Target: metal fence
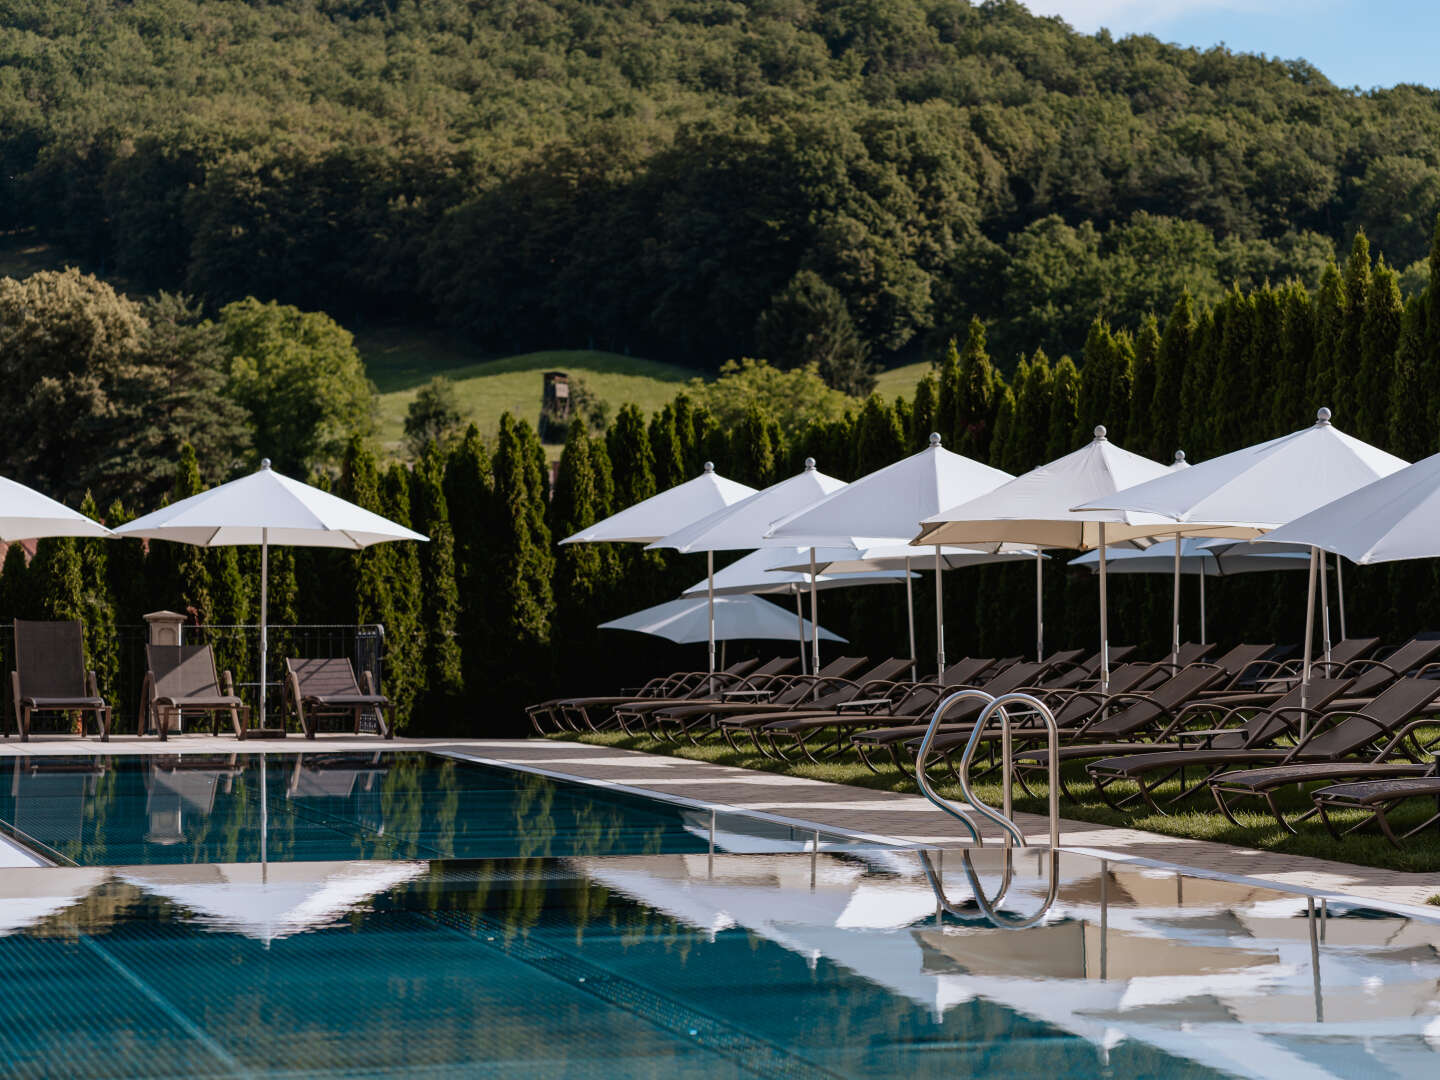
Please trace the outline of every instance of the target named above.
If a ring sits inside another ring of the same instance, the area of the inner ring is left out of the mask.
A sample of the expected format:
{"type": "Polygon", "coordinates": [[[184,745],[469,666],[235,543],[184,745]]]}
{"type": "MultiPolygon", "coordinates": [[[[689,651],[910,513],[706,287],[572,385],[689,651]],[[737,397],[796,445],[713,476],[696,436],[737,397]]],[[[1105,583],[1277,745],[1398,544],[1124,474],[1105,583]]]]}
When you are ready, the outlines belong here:
{"type": "MultiPolygon", "coordinates": [[[[266,707],[275,721],[281,717],[284,658],[350,658],[357,672],[370,671],[380,694],[384,690],[385,632],[382,624],[271,624],[268,628],[266,707]]],[[[101,693],[114,711],[114,731],[134,731],[138,721],[141,692],[146,671],[145,647],[150,629],[147,625],[117,626],[110,661],[113,670],[100,673],[101,693]]],[[[181,631],[185,644],[210,644],[214,650],[217,669],[232,671],[238,693],[254,710],[259,704],[259,624],[186,624],[181,631]]],[[[0,625],[0,671],[7,673],[5,720],[9,732],[16,729],[7,675],[13,668],[13,625],[7,622],[0,625]]],[[[36,731],[67,723],[62,717],[36,717],[36,731]]],[[[88,640],[92,661],[98,666],[105,651],[88,640]]],[[[373,727],[374,716],[362,719],[362,727],[373,727]]]]}

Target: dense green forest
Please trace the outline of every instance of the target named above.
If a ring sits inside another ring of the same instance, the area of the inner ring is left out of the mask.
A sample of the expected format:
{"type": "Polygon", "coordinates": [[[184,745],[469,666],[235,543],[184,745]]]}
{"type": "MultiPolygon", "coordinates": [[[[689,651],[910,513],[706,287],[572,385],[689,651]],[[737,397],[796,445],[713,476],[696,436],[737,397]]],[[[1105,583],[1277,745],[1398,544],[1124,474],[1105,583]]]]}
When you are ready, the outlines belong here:
{"type": "Polygon", "coordinates": [[[1338,88],[1307,63],[1174,47],[1148,37],[1084,36],[1007,0],[494,0],[0,0],[0,228],[33,228],[99,273],[119,273],[142,289],[184,290],[213,309],[248,295],[326,311],[343,323],[380,314],[455,324],[488,350],[590,345],[707,366],[741,354],[837,362],[836,384],[852,386],[857,363],[949,338],[979,315],[1007,372],[1023,350],[1075,351],[1097,313],[1125,326],[1168,308],[1184,284],[1198,301],[1292,277],[1313,288],[1333,250],[1362,227],[1415,291],[1423,281],[1425,234],[1440,201],[1440,96],[1414,85],[1363,93],[1338,88]]]}

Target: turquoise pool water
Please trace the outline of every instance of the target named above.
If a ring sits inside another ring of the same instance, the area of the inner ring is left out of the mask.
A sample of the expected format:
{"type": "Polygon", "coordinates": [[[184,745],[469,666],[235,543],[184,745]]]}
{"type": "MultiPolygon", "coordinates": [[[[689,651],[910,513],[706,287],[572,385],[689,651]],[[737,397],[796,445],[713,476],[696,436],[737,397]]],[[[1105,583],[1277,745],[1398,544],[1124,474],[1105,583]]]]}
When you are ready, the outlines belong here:
{"type": "MultiPolygon", "coordinates": [[[[427,753],[381,752],[368,754],[335,753],[138,756],[16,757],[0,761],[0,827],[60,862],[83,866],[213,862],[297,861],[352,859],[504,858],[706,851],[709,846],[709,814],[659,801],[427,753]]],[[[791,829],[729,816],[720,821],[722,834],[738,829],[750,834],[759,850],[799,849],[791,829]]]]}
{"type": "MultiPolygon", "coordinates": [[[[22,870],[0,876],[0,969],[8,992],[0,1049],[5,1074],[19,1077],[432,1076],[632,1078],[1039,1077],[1434,1077],[1440,926],[1377,912],[1334,908],[1323,919],[1299,896],[1064,857],[1060,896],[1038,927],[1008,931],[964,914],[967,880],[951,858],[943,879],[962,916],[935,917],[935,898],[913,852],[850,852],[809,856],[675,854],[451,863],[367,862],[77,868],[22,870]]],[[[1020,858],[1004,908],[1014,916],[1030,915],[1045,889],[1036,862],[1020,858]]],[[[978,860],[979,878],[989,891],[1000,883],[995,855],[978,860]]]]}

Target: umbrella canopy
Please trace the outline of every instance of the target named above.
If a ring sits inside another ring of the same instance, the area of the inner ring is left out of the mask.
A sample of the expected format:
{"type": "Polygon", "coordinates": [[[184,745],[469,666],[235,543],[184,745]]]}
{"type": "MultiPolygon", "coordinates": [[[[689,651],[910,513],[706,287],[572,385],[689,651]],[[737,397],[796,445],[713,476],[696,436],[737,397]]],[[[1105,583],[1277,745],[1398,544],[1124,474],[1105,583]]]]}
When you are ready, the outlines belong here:
{"type": "MultiPolygon", "coordinates": [[[[797,624],[784,609],[751,595],[717,597],[714,604],[716,637],[722,640],[797,639],[797,624]]],[[[705,599],[683,598],[648,608],[599,625],[601,629],[627,630],[659,636],[678,643],[696,643],[708,640],[709,621],[705,599]]],[[[844,643],[845,639],[820,627],[817,634],[825,640],[844,643]]],[[[809,633],[809,624],[802,620],[799,632],[802,639],[809,633]]]]}
{"type": "Polygon", "coordinates": [[[613,542],[652,543],[720,509],[756,493],[754,488],[724,478],[715,473],[713,463],[706,462],[701,476],[675,486],[606,518],[560,541],[564,544],[582,542],[613,542]]]}
{"type": "MultiPolygon", "coordinates": [[[[650,548],[671,548],[684,553],[704,551],[707,556],[707,578],[712,584],[715,578],[713,553],[717,550],[751,549],[761,545],[766,531],[775,519],[812,504],[844,486],[844,482],[818,472],[814,458],[807,458],[802,472],[721,508],[651,544],[650,548]]],[[[709,671],[715,671],[715,638],[713,632],[714,615],[712,602],[710,616],[712,631],[709,640],[709,671]]],[[[818,618],[816,598],[811,589],[811,619],[813,624],[818,618]]],[[[818,670],[818,641],[812,644],[818,670]]],[[[713,588],[707,593],[713,598],[713,588]]]]}
{"type": "Polygon", "coordinates": [[[1329,502],[1405,467],[1405,461],[1340,431],[1332,425],[1330,409],[1321,408],[1313,425],[1308,428],[1113,492],[1083,496],[1073,504],[1079,509],[1158,514],[1185,523],[1204,523],[1229,526],[1228,536],[1250,537],[1285,524],[1329,502]]]}
{"type": "Polygon", "coordinates": [[[0,477],[0,540],[9,541],[42,537],[111,537],[111,530],[51,498],[8,478],[0,477]]]}
{"type": "MultiPolygon", "coordinates": [[[[1168,467],[1111,444],[1103,426],[1096,426],[1093,441],[1081,449],[1013,479],[990,492],[927,517],[913,544],[936,543],[996,544],[1021,541],[1043,547],[1100,548],[1100,619],[1102,691],[1108,684],[1108,622],[1104,548],[1108,542],[1134,540],[1177,529],[1174,521],[1157,515],[1119,511],[1072,512],[1077,499],[1096,497],[1172,472],[1168,467]]],[[[1043,655],[1042,607],[1037,573],[1037,656],[1043,655]]]]}
{"type": "MultiPolygon", "coordinates": [[[[860,585],[903,585],[907,578],[903,568],[837,575],[822,574],[811,577],[805,557],[808,549],[762,548],[715,572],[713,579],[714,595],[718,597],[738,595],[799,595],[813,587],[821,591],[860,585]],[[778,563],[794,563],[807,569],[775,569],[778,563]]],[[[707,576],[684,591],[682,597],[698,597],[707,595],[712,579],[707,576]]]]}
{"type": "MultiPolygon", "coordinates": [[[[940,435],[931,433],[927,449],[867,475],[812,506],[774,522],[765,542],[774,546],[841,547],[859,550],[887,543],[902,543],[914,534],[916,523],[940,509],[990,490],[1011,478],[1010,474],[943,449],[940,435]]],[[[944,671],[943,612],[940,574],[936,574],[937,671],[944,671]]]]}
{"type": "Polygon", "coordinates": [[[1315,509],[1259,538],[1267,546],[1274,544],[1306,545],[1339,554],[1359,565],[1440,556],[1440,453],[1395,471],[1315,509]]]}
{"type": "MultiPolygon", "coordinates": [[[[1274,551],[1262,550],[1246,542],[1200,537],[1186,537],[1181,540],[1181,574],[1214,577],[1277,570],[1307,570],[1309,565],[1309,547],[1296,544],[1282,545],[1274,551]]],[[[1112,574],[1173,574],[1176,541],[1172,539],[1156,543],[1144,549],[1107,549],[1108,572],[1112,574]]],[[[1069,561],[1068,565],[1098,571],[1098,552],[1090,551],[1069,561]]]]}
{"type": "MultiPolygon", "coordinates": [[[[859,549],[833,547],[816,549],[816,568],[822,576],[853,575],[886,570],[902,570],[912,563],[915,570],[933,569],[930,552],[918,552],[910,544],[885,544],[859,549]]],[[[1032,547],[1019,545],[1002,545],[1000,551],[994,551],[948,546],[941,548],[940,561],[943,570],[959,569],[972,566],[1029,559],[1035,554],[1032,547]]],[[[808,573],[809,561],[803,558],[790,559],[788,555],[771,571],[778,573],[796,571],[808,573]]],[[[794,549],[799,552],[807,549],[794,549]]]]}
{"type": "Polygon", "coordinates": [[[1156,477],[1188,475],[1193,469],[1173,472],[1166,466],[1123,449],[1108,441],[1104,426],[1096,427],[1094,440],[1081,449],[1010,480],[991,491],[927,516],[913,544],[992,544],[1016,542],[1056,548],[1089,549],[1100,545],[1102,525],[1106,544],[1176,531],[1173,517],[1119,510],[1071,512],[1080,500],[1097,499],[1156,477]]]}
{"type": "Polygon", "coordinates": [[[274,544],[359,550],[380,542],[399,540],[427,541],[427,537],[331,494],[273,471],[267,458],[254,473],[171,504],[117,528],[116,535],[210,546],[261,545],[260,662],[259,727],[265,728],[268,606],[268,546],[274,544]]]}

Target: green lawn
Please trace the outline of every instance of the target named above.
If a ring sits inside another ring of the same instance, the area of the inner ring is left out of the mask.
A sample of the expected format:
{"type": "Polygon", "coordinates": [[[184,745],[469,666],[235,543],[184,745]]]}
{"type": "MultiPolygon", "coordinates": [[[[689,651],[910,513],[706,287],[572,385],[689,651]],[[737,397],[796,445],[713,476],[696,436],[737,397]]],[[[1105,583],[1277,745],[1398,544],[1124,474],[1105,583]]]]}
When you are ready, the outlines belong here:
{"type": "MultiPolygon", "coordinates": [[[[1077,767],[1070,789],[1078,795],[1080,802],[1061,801],[1061,815],[1068,819],[1142,829],[1157,833],[1412,872],[1440,871],[1440,835],[1433,829],[1409,839],[1402,850],[1396,850],[1374,831],[1351,834],[1336,842],[1314,819],[1300,824],[1298,836],[1285,833],[1266,812],[1237,812],[1241,828],[1227,822],[1202,795],[1182,803],[1176,813],[1160,816],[1147,811],[1121,812],[1104,805],[1077,767]]],[[[720,741],[679,745],[651,738],[610,734],[578,736],[568,733],[557,737],[648,752],[659,753],[876,789],[916,793],[915,783],[888,763],[877,775],[857,761],[842,759],[816,765],[806,762],[780,762],[753,752],[737,753],[720,741]]],[[[1411,806],[1390,816],[1394,825],[1408,827],[1433,813],[1433,804],[1414,799],[1411,806]]],[[[1001,805],[999,780],[981,778],[978,768],[972,785],[977,795],[993,806],[1001,805]]],[[[1019,787],[1015,789],[1014,809],[1044,815],[1043,783],[1036,788],[1040,798],[1027,798],[1019,787]]],[[[1310,807],[1310,801],[1288,789],[1277,799],[1287,811],[1310,807]]],[[[961,798],[954,783],[936,783],[937,790],[950,798],[961,798]]],[[[1337,822],[1355,821],[1354,813],[1334,814],[1337,822]]],[[[1162,796],[1173,788],[1173,782],[1158,789],[1162,796]]]]}
{"type": "Polygon", "coordinates": [[[876,390],[889,401],[893,401],[897,396],[913,397],[915,387],[922,377],[933,370],[929,361],[921,361],[886,370],[877,376],[876,390]]]}

